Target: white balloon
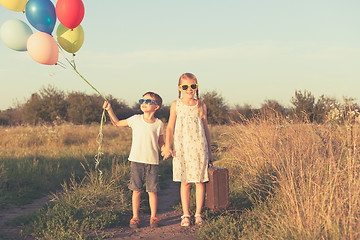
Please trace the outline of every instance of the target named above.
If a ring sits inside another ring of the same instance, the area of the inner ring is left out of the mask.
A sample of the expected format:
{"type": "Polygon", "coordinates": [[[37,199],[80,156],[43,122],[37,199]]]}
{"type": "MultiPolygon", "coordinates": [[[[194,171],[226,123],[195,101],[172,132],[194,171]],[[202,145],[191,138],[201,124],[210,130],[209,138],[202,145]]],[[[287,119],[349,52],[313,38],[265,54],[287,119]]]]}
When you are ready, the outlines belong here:
{"type": "Polygon", "coordinates": [[[27,24],[22,21],[17,19],[12,19],[14,20],[9,20],[7,21],[3,24],[2,25],[0,29],[0,37],[5,44],[11,49],[18,51],[27,51],[27,41],[31,34],[33,33],[31,29],[27,24]]]}

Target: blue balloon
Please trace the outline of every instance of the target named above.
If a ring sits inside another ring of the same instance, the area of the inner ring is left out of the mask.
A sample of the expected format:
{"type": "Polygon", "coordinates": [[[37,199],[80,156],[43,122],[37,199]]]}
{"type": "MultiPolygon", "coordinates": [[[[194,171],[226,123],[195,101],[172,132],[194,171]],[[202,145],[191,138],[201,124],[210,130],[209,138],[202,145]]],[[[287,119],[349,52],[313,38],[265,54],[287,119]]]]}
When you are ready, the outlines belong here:
{"type": "Polygon", "coordinates": [[[51,35],[52,32],[54,28],[56,21],[56,13],[55,8],[53,4],[50,0],[29,0],[26,6],[25,10],[26,16],[30,24],[39,31],[47,33],[51,35]]]}

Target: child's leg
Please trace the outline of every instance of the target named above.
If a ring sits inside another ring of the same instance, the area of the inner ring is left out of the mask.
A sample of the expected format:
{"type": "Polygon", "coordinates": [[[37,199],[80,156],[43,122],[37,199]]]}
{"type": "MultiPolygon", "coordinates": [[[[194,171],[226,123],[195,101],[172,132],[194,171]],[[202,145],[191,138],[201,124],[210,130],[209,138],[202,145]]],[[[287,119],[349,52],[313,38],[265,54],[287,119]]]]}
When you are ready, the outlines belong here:
{"type": "Polygon", "coordinates": [[[195,215],[200,215],[201,213],[204,202],[205,192],[205,184],[203,183],[196,183],[196,211],[195,215]]]}
{"type": "Polygon", "coordinates": [[[133,218],[137,218],[139,217],[140,201],[141,195],[141,191],[133,191],[132,198],[132,206],[133,214],[133,218]]]}
{"type": "Polygon", "coordinates": [[[183,211],[183,215],[191,216],[190,215],[189,207],[190,197],[190,189],[191,183],[189,183],[181,182],[181,187],[180,191],[182,207],[183,211]]]}
{"type": "Polygon", "coordinates": [[[157,193],[160,189],[159,184],[159,182],[158,165],[146,164],[146,191],[148,192],[149,198],[149,204],[151,212],[151,218],[156,217],[157,211],[157,201],[158,203],[157,197],[157,193]]]}
{"type": "Polygon", "coordinates": [[[145,164],[142,163],[132,162],[131,161],[131,165],[129,189],[133,191],[132,196],[132,200],[133,218],[138,218],[139,214],[140,202],[142,188],[143,184],[143,180],[145,168],[145,164]]]}
{"type": "Polygon", "coordinates": [[[151,218],[154,217],[156,217],[157,211],[157,193],[155,192],[148,192],[149,198],[149,202],[151,213],[151,218]]]}

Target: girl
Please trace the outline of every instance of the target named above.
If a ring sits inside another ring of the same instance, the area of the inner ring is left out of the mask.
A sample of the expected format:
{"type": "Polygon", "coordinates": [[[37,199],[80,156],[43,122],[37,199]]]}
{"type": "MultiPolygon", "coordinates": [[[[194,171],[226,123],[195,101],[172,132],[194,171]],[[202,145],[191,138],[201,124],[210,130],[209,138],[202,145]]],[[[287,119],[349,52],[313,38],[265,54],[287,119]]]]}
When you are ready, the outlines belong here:
{"type": "Polygon", "coordinates": [[[196,183],[196,203],[195,224],[200,225],[203,223],[201,212],[204,201],[205,191],[205,186],[204,182],[208,182],[208,173],[207,171],[208,163],[213,161],[210,149],[210,137],[207,122],[207,113],[206,106],[199,99],[198,85],[196,77],[190,73],[185,73],[180,76],[178,85],[179,93],[179,99],[172,102],[170,110],[170,115],[166,131],[166,139],[165,146],[162,152],[164,159],[168,158],[171,154],[173,157],[173,181],[181,182],[181,187],[180,191],[183,213],[181,220],[181,226],[190,226],[190,213],[189,209],[190,193],[190,187],[191,183],[196,183]],[[172,138],[174,138],[174,151],[170,148],[172,138]]]}

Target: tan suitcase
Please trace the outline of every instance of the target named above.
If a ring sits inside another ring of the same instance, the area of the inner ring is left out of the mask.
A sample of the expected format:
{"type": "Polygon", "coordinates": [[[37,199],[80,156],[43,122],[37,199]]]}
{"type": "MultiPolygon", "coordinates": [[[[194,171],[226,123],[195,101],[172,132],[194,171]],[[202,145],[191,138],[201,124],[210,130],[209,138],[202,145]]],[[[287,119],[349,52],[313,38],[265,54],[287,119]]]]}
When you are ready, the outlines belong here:
{"type": "Polygon", "coordinates": [[[205,206],[209,208],[214,210],[227,208],[229,205],[229,182],[228,171],[226,168],[222,168],[211,166],[209,166],[208,170],[209,180],[206,184],[206,193],[205,206]]]}

